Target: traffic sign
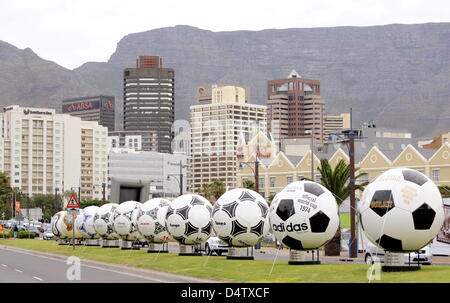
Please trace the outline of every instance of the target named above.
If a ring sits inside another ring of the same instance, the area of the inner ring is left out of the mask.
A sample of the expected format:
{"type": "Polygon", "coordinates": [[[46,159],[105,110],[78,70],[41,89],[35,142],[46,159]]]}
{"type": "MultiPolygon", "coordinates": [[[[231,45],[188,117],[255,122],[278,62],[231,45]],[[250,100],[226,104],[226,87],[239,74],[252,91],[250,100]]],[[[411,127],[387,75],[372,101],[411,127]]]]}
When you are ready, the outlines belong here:
{"type": "Polygon", "coordinates": [[[79,203],[76,199],[73,193],[70,198],[67,202],[65,207],[70,209],[73,208],[80,208],[80,204],[79,203]]]}
{"type": "Polygon", "coordinates": [[[20,212],[20,201],[16,201],[15,207],[15,211],[18,212],[20,212]]]}

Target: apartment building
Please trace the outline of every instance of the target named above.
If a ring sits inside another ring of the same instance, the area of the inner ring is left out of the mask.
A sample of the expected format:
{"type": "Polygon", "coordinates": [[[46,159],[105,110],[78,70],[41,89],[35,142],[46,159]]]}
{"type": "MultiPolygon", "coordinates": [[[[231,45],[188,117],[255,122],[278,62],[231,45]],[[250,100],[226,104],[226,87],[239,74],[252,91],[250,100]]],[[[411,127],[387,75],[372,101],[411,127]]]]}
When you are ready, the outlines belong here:
{"type": "Polygon", "coordinates": [[[192,192],[199,193],[203,185],[217,180],[222,181],[227,188],[236,188],[236,173],[238,165],[238,160],[236,150],[240,137],[250,138],[259,130],[265,132],[267,128],[266,121],[266,106],[262,105],[250,104],[244,87],[229,85],[211,85],[209,89],[204,89],[201,98],[197,95],[197,104],[190,107],[191,115],[191,136],[190,167],[189,179],[192,192]],[[209,98],[209,103],[204,101],[209,98]],[[204,96],[209,92],[210,96],[204,96]]]}
{"type": "Polygon", "coordinates": [[[81,197],[86,199],[101,198],[101,190],[96,187],[107,179],[107,161],[106,146],[107,128],[99,125],[97,122],[83,121],[79,118],[64,114],[57,114],[54,109],[21,107],[17,105],[12,105],[4,108],[0,116],[0,122],[2,126],[0,140],[0,170],[11,178],[11,186],[19,189],[24,193],[29,195],[55,193],[70,190],[78,191],[81,186],[81,197]]]}

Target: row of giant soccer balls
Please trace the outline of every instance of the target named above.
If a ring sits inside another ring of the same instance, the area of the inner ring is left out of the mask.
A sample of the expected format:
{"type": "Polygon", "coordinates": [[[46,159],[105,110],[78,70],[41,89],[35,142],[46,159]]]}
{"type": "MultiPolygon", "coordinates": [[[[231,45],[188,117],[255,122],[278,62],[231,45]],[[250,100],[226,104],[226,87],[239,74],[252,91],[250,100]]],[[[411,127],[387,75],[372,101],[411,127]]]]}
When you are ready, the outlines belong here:
{"type": "MultiPolygon", "coordinates": [[[[120,204],[109,203],[99,207],[94,206],[86,207],[75,218],[64,211],[57,213],[52,219],[52,231],[58,238],[86,238],[120,239],[128,241],[144,239],[152,243],[163,243],[173,239],[184,245],[194,245],[207,241],[213,230],[218,237],[232,247],[247,247],[255,245],[271,230],[277,239],[289,248],[299,250],[309,250],[318,248],[326,244],[335,234],[339,226],[338,206],[332,193],[321,185],[310,181],[299,181],[291,183],[275,196],[270,206],[261,195],[252,190],[239,188],[231,190],[222,195],[213,206],[206,198],[195,194],[185,194],[171,201],[159,198],[152,199],[142,204],[135,201],[127,201],[120,204]]],[[[387,251],[416,251],[432,241],[443,224],[444,216],[442,198],[436,185],[426,176],[415,170],[398,168],[387,171],[379,176],[367,186],[362,195],[358,208],[359,221],[365,234],[370,241],[387,251]]]]}

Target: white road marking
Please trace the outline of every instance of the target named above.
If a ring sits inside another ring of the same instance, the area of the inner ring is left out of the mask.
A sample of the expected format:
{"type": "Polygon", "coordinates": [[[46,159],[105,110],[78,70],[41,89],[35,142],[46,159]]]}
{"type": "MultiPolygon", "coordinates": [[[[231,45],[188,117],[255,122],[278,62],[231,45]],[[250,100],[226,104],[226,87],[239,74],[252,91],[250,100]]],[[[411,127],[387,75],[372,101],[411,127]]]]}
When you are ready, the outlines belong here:
{"type": "Polygon", "coordinates": [[[5,264],[0,264],[4,267],[7,267],[7,265],[5,264]]]}
{"type": "Polygon", "coordinates": [[[20,270],[18,270],[20,269],[16,269],[14,270],[20,273],[24,272],[20,270]]]}
{"type": "Polygon", "coordinates": [[[38,277],[34,276],[33,277],[33,278],[39,280],[39,281],[43,281],[44,280],[38,277]]]}

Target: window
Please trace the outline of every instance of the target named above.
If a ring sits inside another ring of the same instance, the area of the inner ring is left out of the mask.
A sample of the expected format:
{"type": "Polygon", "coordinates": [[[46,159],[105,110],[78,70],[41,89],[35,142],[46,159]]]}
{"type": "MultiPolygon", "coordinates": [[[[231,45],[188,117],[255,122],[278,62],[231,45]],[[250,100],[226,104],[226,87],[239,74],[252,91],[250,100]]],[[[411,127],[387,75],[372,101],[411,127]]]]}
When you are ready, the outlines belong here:
{"type": "Polygon", "coordinates": [[[298,176],[298,181],[301,181],[305,179],[305,176],[301,175],[298,176]]]}
{"type": "Polygon", "coordinates": [[[275,187],[276,179],[276,177],[270,177],[270,187],[275,187]]]}
{"type": "Polygon", "coordinates": [[[440,169],[433,169],[432,171],[433,181],[440,181],[440,169]]]}
{"type": "Polygon", "coordinates": [[[319,174],[320,175],[315,175],[315,182],[320,183],[321,179],[321,175],[319,174]]]}
{"type": "Polygon", "coordinates": [[[293,177],[291,176],[287,176],[287,185],[293,182],[293,177]]]}
{"type": "Polygon", "coordinates": [[[361,177],[361,182],[363,183],[364,182],[368,182],[369,181],[368,174],[369,173],[364,173],[361,177]]]}
{"type": "Polygon", "coordinates": [[[259,177],[258,181],[259,183],[259,188],[264,188],[265,186],[265,182],[264,177],[259,177]]]}

